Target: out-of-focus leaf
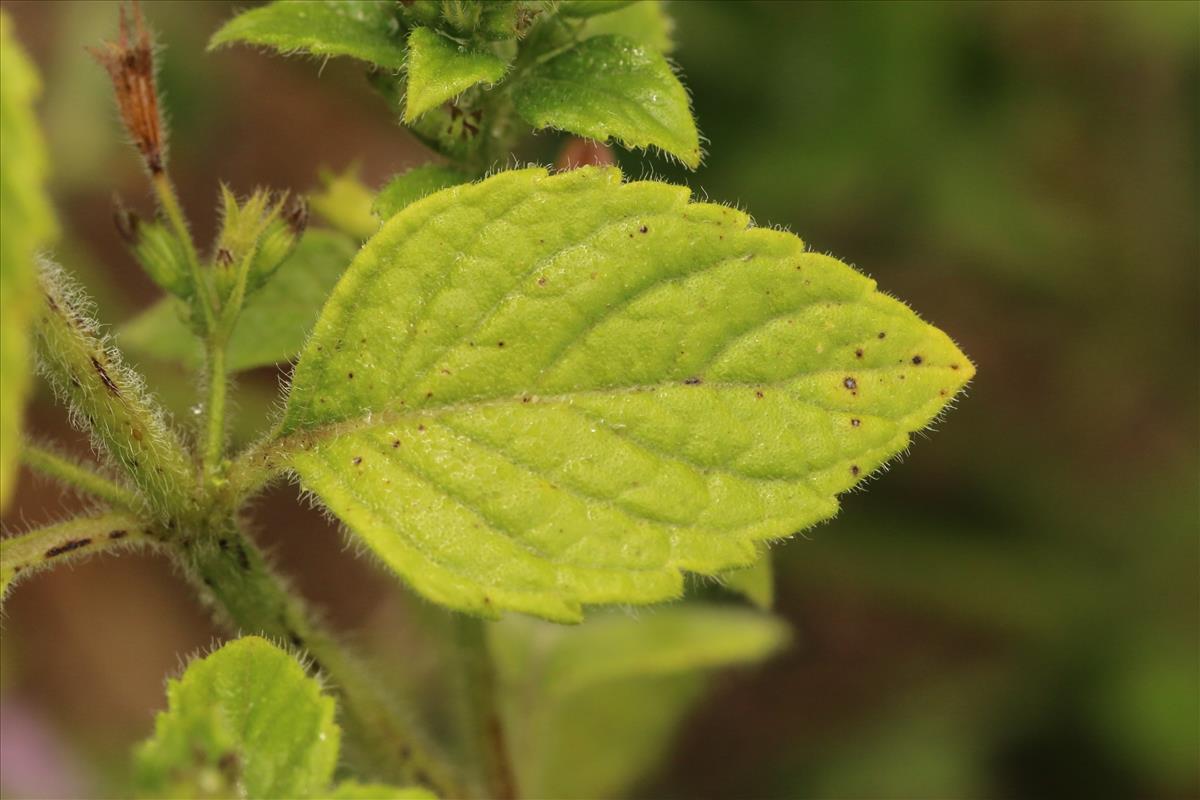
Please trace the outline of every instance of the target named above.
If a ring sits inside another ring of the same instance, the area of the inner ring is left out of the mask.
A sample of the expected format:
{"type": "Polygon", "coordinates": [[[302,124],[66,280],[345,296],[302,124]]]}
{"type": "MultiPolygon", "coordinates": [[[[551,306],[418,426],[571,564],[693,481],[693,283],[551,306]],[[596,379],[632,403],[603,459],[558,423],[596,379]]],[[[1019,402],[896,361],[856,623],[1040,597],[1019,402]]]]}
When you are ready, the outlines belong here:
{"type": "Polygon", "coordinates": [[[689,202],[688,190],[656,182],[623,183],[617,169],[583,168],[550,177],[542,168],[515,171],[433,194],[392,217],[358,255],[331,296],[298,363],[276,449],[309,489],[384,562],[426,597],[450,607],[491,617],[508,608],[562,621],[581,619],[583,604],[650,603],[680,595],[684,570],[713,575],[754,561],[757,544],[791,535],[835,514],[837,497],[909,446],[909,434],[929,424],[973,374],[973,367],[946,335],[876,288],[873,281],[830,257],[809,252],[793,234],[751,227],[748,216],[727,207],[689,202]]]}
{"type": "Polygon", "coordinates": [[[770,656],[789,640],[787,626],[778,619],[745,609],[683,604],[636,617],[610,613],[595,615],[584,625],[573,628],[554,627],[528,618],[512,617],[492,629],[492,644],[500,671],[506,712],[522,790],[532,797],[581,798],[616,796],[661,757],[684,713],[703,691],[702,672],[731,665],[756,663],[770,656]]]}
{"type": "MultiPolygon", "coordinates": [[[[227,368],[234,371],[287,362],[299,352],[327,297],[357,251],[358,244],[345,235],[327,230],[314,229],[306,232],[295,249],[268,283],[248,298],[229,342],[227,353],[227,368]]],[[[167,297],[122,327],[118,341],[132,357],[199,366],[203,357],[202,348],[191,328],[180,316],[177,302],[167,297]]]]}
{"type": "Polygon", "coordinates": [[[774,575],[771,554],[765,550],[758,560],[748,567],[725,573],[722,577],[727,588],[744,596],[760,609],[767,610],[772,609],[774,598],[774,575]]]}
{"type": "Polygon", "coordinates": [[[335,787],[332,793],[328,795],[329,800],[437,800],[434,794],[420,787],[397,787],[381,784],[364,784],[353,781],[345,781],[335,787]]]}
{"type": "Polygon", "coordinates": [[[699,165],[701,156],[698,132],[692,116],[688,94],[661,53],[620,35],[605,35],[592,37],[536,66],[514,86],[514,102],[519,115],[535,128],[555,128],[600,141],[616,139],[629,148],[657,147],[693,169],[699,165]]]}
{"type": "Polygon", "coordinates": [[[470,181],[469,176],[456,169],[443,165],[431,164],[414,168],[391,179],[380,191],[376,197],[372,209],[380,219],[385,221],[412,203],[434,192],[470,181]]]}
{"type": "Polygon", "coordinates": [[[4,231],[0,241],[0,509],[7,507],[15,481],[20,447],[20,433],[24,406],[30,383],[31,361],[28,326],[38,304],[34,255],[56,235],[56,224],[45,188],[48,159],[32,105],[40,92],[40,80],[31,62],[15,39],[9,15],[0,12],[0,222],[4,231]]]}
{"type": "Polygon", "coordinates": [[[404,66],[405,50],[393,0],[279,0],[247,11],[230,19],[209,41],[209,50],[235,43],[267,46],[286,54],[302,52],[318,56],[349,56],[397,71],[404,66]]]}
{"type": "Polygon", "coordinates": [[[408,39],[409,53],[407,64],[407,79],[405,121],[411,122],[433,108],[457,96],[467,89],[479,83],[494,83],[502,79],[508,64],[490,52],[465,48],[428,28],[418,27],[411,32],[408,39]]]}
{"type": "Polygon", "coordinates": [[[661,0],[639,0],[612,13],[608,13],[588,19],[583,36],[592,36],[612,34],[623,36],[640,43],[660,53],[670,53],[674,46],[673,36],[674,22],[661,0]]]}
{"type": "Polygon", "coordinates": [[[203,797],[292,798],[319,797],[328,788],[337,760],[340,732],[334,721],[335,703],[293,657],[260,637],[245,637],[229,643],[207,657],[191,663],[180,679],[168,681],[168,709],[157,716],[154,736],[140,747],[136,756],[136,778],[141,795],[150,797],[177,798],[203,797]]]}
{"type": "Polygon", "coordinates": [[[567,0],[560,5],[559,13],[565,17],[582,18],[608,14],[630,6],[636,0],[567,0]]]}
{"type": "Polygon", "coordinates": [[[357,166],[351,166],[339,175],[325,170],[320,176],[322,188],[307,195],[311,208],[333,228],[360,241],[368,238],[378,230],[380,220],[371,213],[375,193],[357,177],[357,166]]]}

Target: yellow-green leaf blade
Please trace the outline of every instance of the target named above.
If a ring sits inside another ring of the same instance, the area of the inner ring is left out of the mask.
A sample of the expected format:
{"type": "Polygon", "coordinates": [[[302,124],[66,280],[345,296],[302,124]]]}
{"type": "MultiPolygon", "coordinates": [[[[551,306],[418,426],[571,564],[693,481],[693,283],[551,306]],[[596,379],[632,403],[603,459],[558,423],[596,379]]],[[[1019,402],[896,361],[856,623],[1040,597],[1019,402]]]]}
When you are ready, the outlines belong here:
{"type": "Polygon", "coordinates": [[[53,238],[57,228],[45,187],[47,160],[45,148],[32,106],[40,92],[40,78],[15,38],[10,17],[0,12],[0,220],[4,231],[0,241],[0,509],[6,507],[15,483],[23,410],[30,383],[31,364],[29,324],[37,304],[35,253],[53,238]]]}
{"type": "Polygon", "coordinates": [[[699,138],[686,91],[661,53],[617,34],[589,37],[571,49],[536,66],[512,89],[516,111],[534,128],[557,128],[602,142],[614,138],[629,148],[657,147],[695,169],[701,158],[699,138]]]}
{"type": "Polygon", "coordinates": [[[266,5],[246,11],[230,19],[209,41],[209,50],[235,43],[267,46],[283,53],[304,52],[317,56],[348,56],[397,71],[404,66],[405,50],[393,0],[278,0],[266,5]]]}
{"type": "Polygon", "coordinates": [[[583,604],[654,602],[680,594],[684,569],[713,575],[754,561],[759,543],[789,536],[835,514],[836,498],[909,445],[909,434],[929,424],[974,372],[947,336],[875,289],[874,282],[830,257],[811,253],[791,234],[751,227],[746,215],[725,207],[690,202],[686,189],[653,182],[623,183],[616,169],[587,168],[553,176],[539,169],[512,172],[431,195],[399,212],[365,245],[334,292],[297,367],[282,427],[299,478],[385,562],[426,597],[452,607],[489,616],[507,608],[561,620],[579,619],[583,604]]]}
{"type": "Polygon", "coordinates": [[[490,52],[465,48],[426,27],[416,27],[410,33],[408,41],[407,82],[405,120],[411,122],[430,110],[460,94],[467,89],[479,83],[494,83],[502,79],[508,64],[490,52]]]}
{"type": "Polygon", "coordinates": [[[228,796],[251,798],[318,797],[327,791],[337,760],[341,732],[334,721],[335,703],[293,657],[260,637],[243,637],[190,664],[182,677],[168,682],[168,709],[157,716],[154,736],[140,747],[136,755],[136,776],[141,796],[166,798],[228,796]]]}

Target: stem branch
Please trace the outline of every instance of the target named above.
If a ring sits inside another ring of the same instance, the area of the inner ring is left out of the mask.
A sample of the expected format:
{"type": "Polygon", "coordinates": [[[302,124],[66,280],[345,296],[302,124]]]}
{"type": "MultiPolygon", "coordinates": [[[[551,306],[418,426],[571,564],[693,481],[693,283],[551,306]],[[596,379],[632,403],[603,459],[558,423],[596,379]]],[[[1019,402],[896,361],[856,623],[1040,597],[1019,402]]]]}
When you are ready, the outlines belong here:
{"type": "Polygon", "coordinates": [[[103,500],[114,506],[124,510],[136,512],[142,509],[144,503],[135,493],[122,486],[70,459],[45,448],[26,443],[21,450],[21,458],[30,469],[103,500]]]}
{"type": "Polygon", "coordinates": [[[205,377],[207,392],[207,401],[205,405],[203,458],[202,466],[206,484],[214,478],[220,470],[223,454],[225,431],[225,415],[227,384],[225,365],[225,348],[223,339],[210,334],[207,346],[205,377]]]}
{"type": "Polygon", "coordinates": [[[454,614],[455,637],[458,647],[458,665],[460,672],[461,722],[471,759],[477,766],[477,773],[483,784],[483,796],[495,800],[516,800],[518,793],[496,691],[496,671],[487,640],[486,623],[480,619],[461,614],[454,614]]]}
{"type": "Polygon", "coordinates": [[[124,513],[110,513],[75,519],[33,530],[24,534],[0,540],[0,595],[4,592],[14,578],[60,562],[119,546],[156,543],[155,539],[149,536],[138,519],[124,513]]]}

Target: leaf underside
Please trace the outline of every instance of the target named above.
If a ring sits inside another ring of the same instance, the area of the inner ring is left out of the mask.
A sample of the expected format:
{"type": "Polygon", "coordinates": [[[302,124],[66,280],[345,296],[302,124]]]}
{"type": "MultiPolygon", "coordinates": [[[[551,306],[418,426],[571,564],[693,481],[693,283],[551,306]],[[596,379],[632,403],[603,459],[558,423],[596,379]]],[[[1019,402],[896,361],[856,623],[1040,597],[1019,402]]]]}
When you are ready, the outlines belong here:
{"type": "Polygon", "coordinates": [[[601,35],[586,39],[569,50],[535,67],[514,88],[513,98],[518,115],[535,128],[555,128],[603,142],[613,137],[628,147],[641,148],[657,147],[693,169],[699,165],[701,154],[699,140],[687,93],[660,52],[620,35],[601,35]]]}
{"type": "Polygon", "coordinates": [[[874,287],[876,283],[833,258],[811,252],[792,234],[752,226],[747,215],[728,207],[690,202],[687,189],[654,182],[623,183],[616,168],[587,168],[552,176],[541,169],[515,171],[427,196],[390,219],[356,257],[326,305],[297,367],[278,444],[302,482],[379,557],[429,600],[488,617],[508,608],[562,621],[579,620],[583,604],[651,603],[680,595],[684,570],[711,575],[753,562],[760,543],[787,537],[836,514],[836,495],[857,484],[909,445],[909,434],[928,425],[973,375],[973,367],[947,336],[874,287]]]}

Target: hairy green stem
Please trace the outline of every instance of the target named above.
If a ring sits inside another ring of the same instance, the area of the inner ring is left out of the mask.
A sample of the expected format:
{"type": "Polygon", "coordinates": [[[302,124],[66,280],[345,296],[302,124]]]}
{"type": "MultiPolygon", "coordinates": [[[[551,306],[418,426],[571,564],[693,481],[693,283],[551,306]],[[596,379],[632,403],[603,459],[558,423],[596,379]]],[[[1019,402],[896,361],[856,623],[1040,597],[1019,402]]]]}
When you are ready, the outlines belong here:
{"type": "Polygon", "coordinates": [[[206,356],[205,375],[207,398],[205,405],[202,455],[202,467],[206,485],[211,483],[220,472],[224,449],[227,382],[224,339],[210,335],[206,356]]]}
{"type": "Polygon", "coordinates": [[[173,185],[165,171],[159,171],[152,176],[151,182],[164,216],[176,236],[184,246],[194,289],[199,300],[205,324],[205,330],[210,333],[214,329],[216,305],[213,301],[210,285],[201,269],[199,258],[183,211],[173,185]]]}
{"type": "Polygon", "coordinates": [[[482,796],[496,800],[517,800],[518,790],[497,697],[495,667],[487,639],[486,622],[478,618],[456,613],[454,619],[455,636],[458,651],[460,724],[468,740],[466,745],[483,786],[482,796]]]}
{"type": "Polygon", "coordinates": [[[398,781],[414,781],[430,788],[445,798],[464,796],[448,766],[433,753],[426,740],[395,708],[371,677],[364,665],[330,634],[286,583],[272,571],[265,557],[231,519],[198,537],[185,537],[179,541],[182,564],[230,627],[246,634],[260,634],[303,651],[312,659],[312,669],[326,676],[341,696],[350,752],[370,777],[398,781]]]}
{"type": "Polygon", "coordinates": [[[136,512],[142,509],[144,503],[137,494],[69,458],[42,447],[26,443],[21,450],[22,461],[32,470],[88,494],[103,500],[120,509],[136,512]]]}
{"type": "Polygon", "coordinates": [[[109,513],[75,519],[33,530],[24,534],[0,540],[0,595],[4,592],[14,578],[60,562],[115,547],[156,542],[148,533],[138,518],[122,513],[109,513]]]}
{"type": "Polygon", "coordinates": [[[174,431],[166,425],[164,414],[144,391],[140,378],[123,364],[119,354],[96,334],[96,324],[85,315],[86,301],[56,265],[44,264],[39,277],[44,303],[34,318],[37,347],[44,374],[59,393],[71,406],[73,420],[125,470],[157,516],[187,519],[197,512],[194,466],[174,431]]]}

